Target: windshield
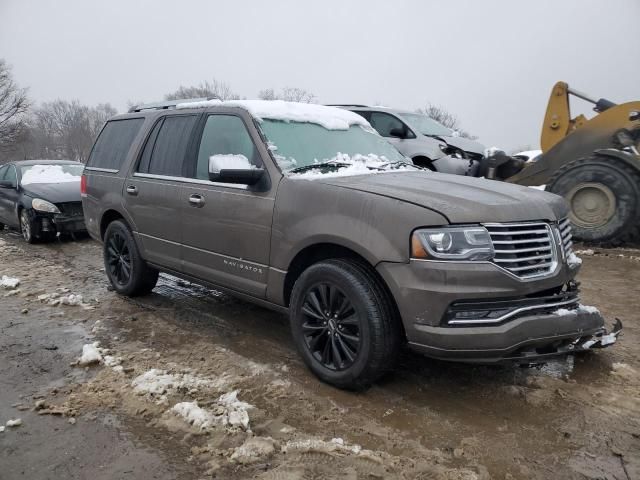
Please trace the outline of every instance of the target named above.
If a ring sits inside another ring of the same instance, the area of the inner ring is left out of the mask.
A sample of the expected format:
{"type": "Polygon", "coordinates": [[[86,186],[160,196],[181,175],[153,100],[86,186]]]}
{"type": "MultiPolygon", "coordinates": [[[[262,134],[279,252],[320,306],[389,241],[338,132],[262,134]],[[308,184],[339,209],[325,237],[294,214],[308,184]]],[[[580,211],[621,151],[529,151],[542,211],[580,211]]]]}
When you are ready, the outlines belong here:
{"type": "Polygon", "coordinates": [[[436,121],[425,115],[414,113],[402,113],[398,115],[407,121],[407,122],[417,130],[424,135],[433,136],[452,136],[453,131],[436,121]]]}
{"type": "Polygon", "coordinates": [[[370,128],[359,125],[353,125],[347,130],[330,130],[314,123],[289,122],[265,119],[261,123],[262,130],[269,142],[269,146],[281,169],[285,172],[299,169],[321,163],[332,161],[342,163],[350,163],[354,161],[375,163],[378,168],[380,164],[403,162],[411,162],[402,155],[390,144],[370,128]]]}
{"type": "Polygon", "coordinates": [[[30,165],[21,167],[21,185],[32,184],[79,182],[85,165],[63,164],[43,164],[41,165],[30,165]]]}

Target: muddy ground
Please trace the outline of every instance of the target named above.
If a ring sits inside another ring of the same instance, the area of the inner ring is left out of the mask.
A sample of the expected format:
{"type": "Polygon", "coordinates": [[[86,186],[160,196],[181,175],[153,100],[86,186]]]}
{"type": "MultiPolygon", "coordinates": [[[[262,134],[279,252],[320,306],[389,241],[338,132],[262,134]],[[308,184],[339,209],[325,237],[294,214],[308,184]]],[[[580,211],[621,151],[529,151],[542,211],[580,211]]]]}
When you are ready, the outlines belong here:
{"type": "Polygon", "coordinates": [[[294,351],[284,316],[164,275],[151,296],[132,300],[110,291],[103,271],[99,244],[89,240],[28,246],[13,232],[0,232],[0,274],[21,279],[17,289],[0,289],[0,425],[19,418],[23,424],[0,431],[0,479],[199,479],[203,478],[320,479],[391,478],[416,479],[640,479],[640,250],[598,250],[583,257],[582,281],[583,303],[595,305],[612,321],[617,316],[624,322],[624,337],[611,349],[558,360],[537,368],[471,366],[433,361],[405,351],[396,371],[365,393],[348,393],[320,383],[308,372],[294,351]],[[86,366],[74,365],[86,344],[96,343],[103,362],[86,366]]]}

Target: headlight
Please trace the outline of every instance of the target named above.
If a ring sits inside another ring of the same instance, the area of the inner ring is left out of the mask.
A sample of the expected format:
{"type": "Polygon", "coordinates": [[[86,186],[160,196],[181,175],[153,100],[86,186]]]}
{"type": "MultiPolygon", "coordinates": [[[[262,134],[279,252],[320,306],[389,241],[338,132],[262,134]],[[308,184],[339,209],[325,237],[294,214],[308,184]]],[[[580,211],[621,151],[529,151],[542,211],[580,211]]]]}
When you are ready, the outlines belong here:
{"type": "Polygon", "coordinates": [[[487,230],[480,226],[471,226],[467,227],[445,227],[434,229],[422,229],[414,231],[411,241],[412,258],[425,259],[477,261],[492,259],[494,254],[493,246],[487,230]]]}
{"type": "Polygon", "coordinates": [[[53,204],[47,201],[42,199],[37,198],[32,201],[32,208],[38,211],[52,213],[60,213],[59,209],[53,204]]]}

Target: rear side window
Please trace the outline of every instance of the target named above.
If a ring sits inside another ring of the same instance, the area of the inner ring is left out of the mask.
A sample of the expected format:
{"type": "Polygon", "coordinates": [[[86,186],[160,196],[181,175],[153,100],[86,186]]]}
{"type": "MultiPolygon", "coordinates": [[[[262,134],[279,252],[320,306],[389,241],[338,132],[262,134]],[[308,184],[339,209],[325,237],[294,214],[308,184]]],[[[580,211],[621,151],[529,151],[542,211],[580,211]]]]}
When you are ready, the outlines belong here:
{"type": "Polygon", "coordinates": [[[135,119],[116,120],[107,122],[96,141],[86,166],[109,169],[118,170],[122,167],[125,160],[135,138],[144,122],[144,118],[133,118],[135,119]]]}
{"type": "Polygon", "coordinates": [[[180,116],[167,116],[155,126],[144,149],[137,172],[168,176],[183,176],[183,167],[192,131],[197,121],[198,115],[184,115],[180,116]]]}

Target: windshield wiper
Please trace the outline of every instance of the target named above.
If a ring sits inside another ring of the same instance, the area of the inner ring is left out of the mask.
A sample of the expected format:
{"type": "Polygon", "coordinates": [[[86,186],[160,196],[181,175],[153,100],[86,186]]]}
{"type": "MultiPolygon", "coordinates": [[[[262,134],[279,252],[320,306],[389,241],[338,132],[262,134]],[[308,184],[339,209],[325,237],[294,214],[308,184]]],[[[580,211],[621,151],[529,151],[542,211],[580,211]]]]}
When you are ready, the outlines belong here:
{"type": "Polygon", "coordinates": [[[328,160],[330,161],[320,162],[298,167],[288,170],[288,173],[298,173],[319,168],[332,167],[336,167],[338,168],[343,167],[347,167],[352,165],[352,163],[348,163],[334,160],[328,160]]]}

